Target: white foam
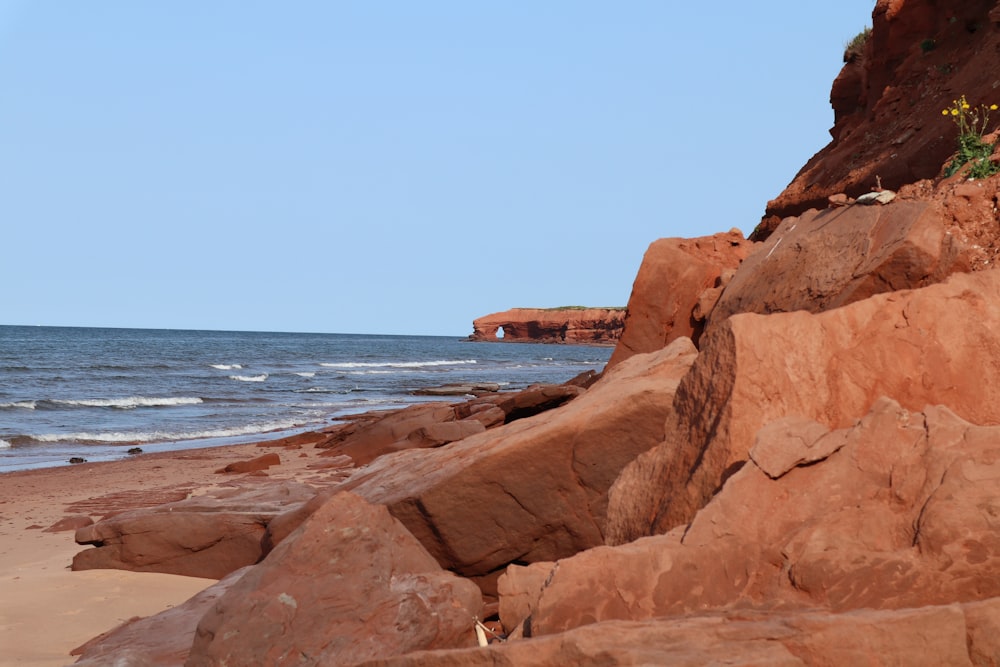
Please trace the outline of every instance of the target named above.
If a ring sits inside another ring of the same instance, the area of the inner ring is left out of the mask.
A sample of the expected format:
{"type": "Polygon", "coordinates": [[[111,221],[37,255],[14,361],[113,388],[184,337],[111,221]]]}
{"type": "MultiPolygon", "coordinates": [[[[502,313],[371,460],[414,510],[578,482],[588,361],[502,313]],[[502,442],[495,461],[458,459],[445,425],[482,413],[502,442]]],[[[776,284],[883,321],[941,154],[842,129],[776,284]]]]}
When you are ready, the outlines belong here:
{"type": "Polygon", "coordinates": [[[247,382],[263,382],[268,379],[269,375],[266,373],[261,374],[253,376],[233,375],[229,376],[230,379],[238,381],[247,382]]]}
{"type": "Polygon", "coordinates": [[[63,405],[81,407],[107,407],[125,409],[131,409],[139,407],[162,407],[199,404],[203,402],[200,397],[150,397],[135,396],[119,399],[92,399],[70,400],[53,400],[52,403],[63,405]]]}
{"type": "Polygon", "coordinates": [[[314,372],[296,372],[295,375],[299,375],[298,376],[310,378],[315,376],[317,374],[314,372]]]}
{"type": "Polygon", "coordinates": [[[2,439],[0,439],[0,449],[7,449],[12,448],[12,443],[2,439]]]}
{"type": "Polygon", "coordinates": [[[0,403],[0,409],[5,409],[16,408],[32,410],[36,409],[36,401],[20,401],[22,402],[4,403],[0,403]]]}
{"type": "Polygon", "coordinates": [[[32,436],[34,440],[47,443],[72,442],[99,443],[113,444],[120,443],[178,441],[222,438],[260,434],[302,426],[302,419],[296,421],[286,420],[244,425],[236,427],[212,429],[201,431],[169,433],[160,431],[142,432],[81,432],[61,434],[44,434],[32,436]]]}
{"type": "Polygon", "coordinates": [[[220,370],[238,370],[243,368],[243,366],[239,364],[212,364],[211,367],[220,370]]]}
{"type": "Polygon", "coordinates": [[[420,362],[415,361],[411,362],[349,362],[327,363],[319,363],[323,367],[352,369],[357,368],[414,368],[459,365],[476,364],[478,360],[472,359],[465,360],[443,360],[420,362]]]}

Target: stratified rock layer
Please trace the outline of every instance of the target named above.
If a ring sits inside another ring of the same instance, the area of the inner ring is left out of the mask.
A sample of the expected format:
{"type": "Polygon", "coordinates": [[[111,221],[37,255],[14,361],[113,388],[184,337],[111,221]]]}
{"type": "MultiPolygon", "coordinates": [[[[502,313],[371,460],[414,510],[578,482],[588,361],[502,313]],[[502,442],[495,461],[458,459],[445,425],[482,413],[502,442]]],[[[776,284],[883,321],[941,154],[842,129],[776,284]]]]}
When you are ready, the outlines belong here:
{"type": "Polygon", "coordinates": [[[309,485],[288,482],[266,483],[247,489],[229,489],[151,508],[124,512],[76,530],[76,543],[95,545],[78,553],[73,560],[72,569],[79,570],[111,568],[143,572],[157,572],[209,578],[220,578],[239,568],[256,563],[263,554],[261,543],[268,522],[277,515],[302,504],[316,493],[309,485]]]}
{"type": "Polygon", "coordinates": [[[873,30],[860,58],[851,58],[835,82],[831,94],[836,123],[831,131],[833,141],[808,161],[785,190],[767,205],[767,218],[751,237],[762,241],[784,217],[800,214],[810,208],[824,207],[829,196],[840,192],[857,197],[878,185],[897,191],[902,185],[937,176],[956,148],[957,131],[952,121],[940,112],[960,95],[967,94],[971,103],[1000,103],[994,82],[1000,62],[1000,34],[994,0],[935,3],[917,0],[878,0],[873,13],[873,30]]]}

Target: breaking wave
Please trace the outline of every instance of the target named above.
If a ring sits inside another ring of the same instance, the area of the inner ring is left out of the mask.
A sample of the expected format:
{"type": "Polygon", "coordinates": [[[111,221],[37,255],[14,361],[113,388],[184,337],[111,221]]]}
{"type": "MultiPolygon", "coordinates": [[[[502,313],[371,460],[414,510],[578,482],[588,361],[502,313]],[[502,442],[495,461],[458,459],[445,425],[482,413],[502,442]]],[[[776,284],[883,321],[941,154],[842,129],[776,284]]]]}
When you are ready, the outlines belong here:
{"type": "Polygon", "coordinates": [[[179,432],[152,431],[146,432],[82,432],[59,434],[43,434],[30,437],[34,441],[45,443],[56,443],[69,442],[91,444],[121,444],[141,442],[158,442],[196,440],[214,438],[223,438],[261,434],[294,428],[302,425],[301,420],[284,420],[225,428],[209,429],[201,431],[179,432]]]}
{"type": "Polygon", "coordinates": [[[211,367],[220,370],[238,370],[243,368],[243,366],[239,364],[211,364],[211,367]]]}
{"type": "Polygon", "coordinates": [[[230,379],[243,382],[263,382],[268,379],[269,375],[266,373],[252,376],[237,375],[233,375],[229,376],[230,379]]]}
{"type": "Polygon", "coordinates": [[[446,366],[474,364],[479,363],[474,359],[467,359],[465,360],[448,360],[400,362],[348,362],[320,363],[322,367],[353,369],[368,368],[414,368],[446,366]]]}

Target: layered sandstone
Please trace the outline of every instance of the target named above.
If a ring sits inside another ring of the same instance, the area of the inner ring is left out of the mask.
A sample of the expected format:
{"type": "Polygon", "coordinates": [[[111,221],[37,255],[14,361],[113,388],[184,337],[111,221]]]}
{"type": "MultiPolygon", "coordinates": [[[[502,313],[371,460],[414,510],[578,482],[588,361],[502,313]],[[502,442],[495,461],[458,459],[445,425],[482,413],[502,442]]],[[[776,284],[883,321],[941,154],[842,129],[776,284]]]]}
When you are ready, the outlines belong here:
{"type": "Polygon", "coordinates": [[[964,93],[972,103],[1000,103],[994,80],[1000,61],[1000,14],[994,0],[935,3],[924,0],[878,0],[873,13],[873,30],[860,56],[849,58],[830,93],[835,117],[831,143],[811,158],[782,193],[768,204],[764,220],[751,237],[763,241],[784,217],[800,214],[810,208],[824,208],[828,197],[841,192],[854,197],[880,186],[895,190],[904,185],[938,176],[956,147],[955,125],[940,111],[964,93]]]}
{"type": "Polygon", "coordinates": [[[594,344],[610,345],[615,343],[621,336],[625,315],[625,308],[587,308],[565,307],[548,309],[518,308],[492,314],[475,319],[473,323],[474,330],[468,340],[480,342],[528,342],[594,344]]]}

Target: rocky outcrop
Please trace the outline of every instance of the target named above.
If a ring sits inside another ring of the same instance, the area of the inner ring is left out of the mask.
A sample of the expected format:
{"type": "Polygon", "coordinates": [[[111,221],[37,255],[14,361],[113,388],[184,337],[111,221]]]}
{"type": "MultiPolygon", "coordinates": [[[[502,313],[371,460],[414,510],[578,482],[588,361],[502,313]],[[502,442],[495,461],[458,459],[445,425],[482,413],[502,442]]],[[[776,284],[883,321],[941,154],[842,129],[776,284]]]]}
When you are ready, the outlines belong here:
{"type": "Polygon", "coordinates": [[[607,538],[617,543],[664,531],[690,521],[733,471],[746,462],[755,432],[767,423],[788,416],[804,417],[834,428],[844,427],[865,413],[879,395],[889,395],[915,411],[927,404],[943,403],[976,424],[1000,424],[1000,280],[1000,271],[954,275],[944,283],[917,290],[884,294],[816,315],[802,311],[764,316],[746,313],[730,317],[705,339],[701,355],[678,388],[673,408],[676,421],[668,425],[664,443],[629,465],[611,491],[607,538]]]}
{"type": "Polygon", "coordinates": [[[709,316],[709,329],[736,313],[751,312],[763,314],[801,310],[820,312],[858,301],[879,293],[922,287],[942,280],[953,273],[968,271],[971,267],[970,247],[945,226],[945,218],[932,204],[922,201],[898,201],[886,206],[850,206],[809,211],[798,217],[787,218],[759,249],[738,268],[709,316]]]}
{"type": "Polygon", "coordinates": [[[626,309],[616,308],[587,308],[565,307],[546,309],[517,308],[477,318],[473,323],[474,332],[469,336],[469,341],[484,342],[532,342],[612,345],[621,337],[626,309]]]}
{"type": "Polygon", "coordinates": [[[661,441],[676,386],[697,355],[689,339],[678,339],[666,348],[650,355],[637,355],[616,366],[584,394],[557,410],[509,424],[437,449],[416,449],[380,457],[350,478],[343,486],[372,502],[385,504],[443,565],[466,576],[485,576],[512,562],[530,562],[562,557],[603,543],[603,529],[608,489],[626,463],[661,441]]]}
{"type": "Polygon", "coordinates": [[[610,367],[635,354],[651,352],[662,348],[676,338],[685,337],[697,342],[703,329],[705,317],[715,303],[706,303],[701,299],[707,291],[716,299],[721,291],[724,273],[736,269],[753,249],[753,244],[745,240],[741,232],[734,229],[727,233],[691,239],[668,238],[656,240],[647,250],[633,285],[621,338],[608,363],[610,367]]]}
{"type": "Polygon", "coordinates": [[[372,506],[352,494],[342,493],[333,496],[305,523],[272,551],[264,562],[248,571],[217,600],[199,623],[187,666],[275,664],[314,665],[342,665],[423,649],[475,646],[474,619],[482,615],[482,598],[477,586],[444,570],[383,506],[372,506]]]}
{"type": "Polygon", "coordinates": [[[975,0],[937,4],[915,0],[878,0],[873,13],[873,30],[861,56],[846,63],[831,92],[836,122],[831,132],[833,141],[808,161],[785,190],[768,204],[765,219],[750,238],[763,241],[784,217],[800,214],[810,208],[824,208],[830,195],[842,192],[855,197],[879,185],[896,191],[903,185],[936,177],[956,148],[955,125],[940,113],[953,99],[965,93],[973,103],[1000,103],[994,84],[995,72],[1000,65],[1000,33],[994,0],[975,0]]]}
{"type": "Polygon", "coordinates": [[[573,399],[584,392],[583,388],[570,384],[558,385],[535,385],[522,391],[492,394],[460,403],[451,404],[440,402],[419,404],[393,411],[370,413],[332,430],[325,439],[315,446],[327,450],[324,454],[330,456],[348,456],[356,466],[364,465],[385,454],[409,449],[438,447],[483,432],[488,429],[551,410],[573,399]]]}
{"type": "Polygon", "coordinates": [[[880,399],[857,425],[832,431],[800,417],[760,430],[749,460],[685,529],[612,548],[595,549],[558,562],[511,569],[500,582],[502,615],[509,628],[530,617],[531,635],[549,634],[611,619],[645,619],[740,608],[797,610],[820,608],[839,613],[857,609],[899,609],[996,599],[1000,594],[1000,548],[993,509],[1000,487],[997,459],[1000,427],[974,426],[942,406],[912,413],[890,399],[880,399]],[[788,451],[817,453],[789,466],[788,451]]]}
{"type": "Polygon", "coordinates": [[[127,511],[78,529],[75,535],[76,543],[95,546],[78,553],[73,559],[72,570],[119,569],[142,572],[157,572],[209,578],[220,578],[239,568],[256,563],[263,555],[261,543],[267,525],[272,518],[303,503],[316,493],[311,486],[289,482],[282,482],[241,489],[227,489],[151,508],[127,511]]]}

